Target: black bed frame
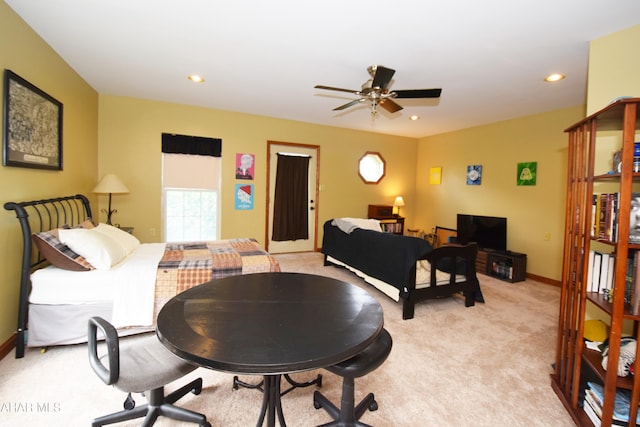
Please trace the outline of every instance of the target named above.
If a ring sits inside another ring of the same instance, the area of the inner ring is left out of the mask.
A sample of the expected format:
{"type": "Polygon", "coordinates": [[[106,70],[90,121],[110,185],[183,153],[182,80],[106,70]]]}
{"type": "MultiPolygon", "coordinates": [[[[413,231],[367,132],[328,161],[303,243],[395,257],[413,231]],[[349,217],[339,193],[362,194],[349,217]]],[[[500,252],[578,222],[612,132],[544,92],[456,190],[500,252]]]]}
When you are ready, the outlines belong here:
{"type": "Polygon", "coordinates": [[[78,194],[71,196],[23,202],[8,202],[4,204],[4,208],[15,212],[21,226],[23,245],[23,252],[21,266],[19,303],[16,348],[16,358],[23,358],[27,339],[28,305],[28,299],[31,287],[30,276],[32,272],[49,264],[39,253],[32,243],[32,234],[66,226],[75,226],[92,217],[89,201],[84,195],[78,194]]]}

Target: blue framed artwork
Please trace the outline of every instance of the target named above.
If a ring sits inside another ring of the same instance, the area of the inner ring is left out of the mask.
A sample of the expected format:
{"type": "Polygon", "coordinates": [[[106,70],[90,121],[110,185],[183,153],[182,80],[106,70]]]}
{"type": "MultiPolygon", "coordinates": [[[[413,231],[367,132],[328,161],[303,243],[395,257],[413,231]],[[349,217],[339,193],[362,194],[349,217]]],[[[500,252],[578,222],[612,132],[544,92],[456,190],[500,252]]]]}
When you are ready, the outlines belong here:
{"type": "Polygon", "coordinates": [[[252,210],[254,203],[253,184],[236,184],[235,189],[235,210],[252,210]]]}
{"type": "Polygon", "coordinates": [[[482,165],[467,165],[466,184],[468,185],[480,185],[482,176],[482,165]]]}

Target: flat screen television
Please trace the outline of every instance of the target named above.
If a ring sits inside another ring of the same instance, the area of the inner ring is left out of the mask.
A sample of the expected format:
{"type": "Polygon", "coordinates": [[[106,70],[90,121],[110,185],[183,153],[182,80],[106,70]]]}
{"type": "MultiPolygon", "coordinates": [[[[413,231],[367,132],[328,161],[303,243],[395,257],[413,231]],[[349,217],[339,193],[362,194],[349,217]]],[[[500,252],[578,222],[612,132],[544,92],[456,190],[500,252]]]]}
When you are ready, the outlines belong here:
{"type": "Polygon", "coordinates": [[[470,242],[476,242],[481,250],[490,250],[507,251],[507,219],[503,217],[484,216],[463,214],[457,214],[457,243],[466,244],[470,242]]]}

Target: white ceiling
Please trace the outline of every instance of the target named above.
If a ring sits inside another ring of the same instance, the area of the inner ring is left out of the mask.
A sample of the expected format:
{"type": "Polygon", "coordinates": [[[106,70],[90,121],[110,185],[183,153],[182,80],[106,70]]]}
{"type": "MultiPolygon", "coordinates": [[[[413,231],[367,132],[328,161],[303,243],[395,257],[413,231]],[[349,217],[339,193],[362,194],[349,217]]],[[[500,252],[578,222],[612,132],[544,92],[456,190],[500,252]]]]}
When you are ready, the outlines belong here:
{"type": "Polygon", "coordinates": [[[4,0],[99,93],[157,100],[403,136],[421,137],[585,103],[589,41],[640,24],[640,0],[386,0],[325,0],[321,1],[279,0],[212,1],[208,0],[4,0]],[[444,88],[440,101],[401,99],[396,102],[406,108],[393,115],[381,109],[374,120],[365,104],[336,113],[331,109],[357,98],[351,94],[313,89],[316,84],[359,90],[368,77],[367,66],[380,64],[396,70],[390,89],[444,88]],[[562,72],[569,77],[556,84],[543,83],[543,77],[550,72],[562,72]],[[202,84],[191,83],[186,76],[197,72],[207,80],[202,84]],[[407,119],[413,114],[422,117],[416,122],[407,119]]]}

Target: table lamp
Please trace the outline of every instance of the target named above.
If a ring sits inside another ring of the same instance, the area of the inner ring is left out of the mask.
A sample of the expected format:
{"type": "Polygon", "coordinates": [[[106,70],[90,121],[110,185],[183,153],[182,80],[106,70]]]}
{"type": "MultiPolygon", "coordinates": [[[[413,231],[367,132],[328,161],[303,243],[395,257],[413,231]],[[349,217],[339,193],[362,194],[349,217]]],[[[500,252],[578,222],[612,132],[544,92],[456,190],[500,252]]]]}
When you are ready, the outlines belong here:
{"type": "Polygon", "coordinates": [[[128,189],[120,179],[119,177],[114,174],[108,174],[103,176],[99,183],[97,185],[92,191],[93,193],[102,194],[109,194],[109,199],[108,210],[102,209],[101,211],[107,213],[107,224],[112,225],[111,218],[112,216],[117,210],[111,208],[112,198],[112,194],[120,194],[129,193],[128,189]]]}
{"type": "Polygon", "coordinates": [[[402,196],[397,196],[394,201],[393,206],[396,207],[397,207],[397,216],[400,216],[400,207],[406,206],[402,196]]]}

